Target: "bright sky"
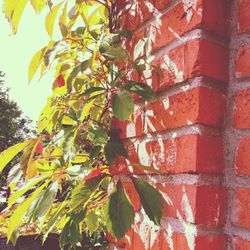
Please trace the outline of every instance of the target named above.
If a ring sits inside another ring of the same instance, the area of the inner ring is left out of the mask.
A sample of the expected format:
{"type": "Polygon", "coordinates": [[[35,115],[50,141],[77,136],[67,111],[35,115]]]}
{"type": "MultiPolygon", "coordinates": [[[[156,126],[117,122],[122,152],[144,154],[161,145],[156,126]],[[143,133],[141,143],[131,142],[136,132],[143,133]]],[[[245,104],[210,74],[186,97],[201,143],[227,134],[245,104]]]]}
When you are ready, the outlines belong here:
{"type": "Polygon", "coordinates": [[[31,59],[35,52],[45,46],[48,42],[49,38],[45,30],[44,23],[46,11],[39,15],[35,13],[30,5],[28,5],[25,10],[19,25],[18,31],[16,35],[11,35],[11,28],[1,11],[0,12],[0,70],[6,72],[5,81],[6,86],[10,88],[10,98],[16,102],[24,113],[26,115],[36,122],[40,113],[40,112],[45,104],[47,99],[51,92],[52,73],[45,75],[39,82],[37,75],[29,85],[28,80],[28,67],[31,59]]]}

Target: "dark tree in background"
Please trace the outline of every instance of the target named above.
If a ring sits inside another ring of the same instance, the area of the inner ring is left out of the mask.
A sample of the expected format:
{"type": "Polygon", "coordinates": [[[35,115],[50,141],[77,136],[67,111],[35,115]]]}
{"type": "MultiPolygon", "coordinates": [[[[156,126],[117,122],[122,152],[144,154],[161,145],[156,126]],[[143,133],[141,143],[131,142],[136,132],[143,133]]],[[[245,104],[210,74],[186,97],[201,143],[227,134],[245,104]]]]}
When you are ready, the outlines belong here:
{"type": "MultiPolygon", "coordinates": [[[[30,126],[31,121],[26,117],[22,113],[22,112],[15,102],[10,100],[8,95],[9,90],[4,87],[4,78],[5,74],[0,70],[0,152],[4,151],[4,150],[13,145],[23,140],[32,133],[30,126]]],[[[6,168],[2,176],[0,173],[0,189],[5,183],[5,181],[8,170],[8,168],[6,168]]]]}

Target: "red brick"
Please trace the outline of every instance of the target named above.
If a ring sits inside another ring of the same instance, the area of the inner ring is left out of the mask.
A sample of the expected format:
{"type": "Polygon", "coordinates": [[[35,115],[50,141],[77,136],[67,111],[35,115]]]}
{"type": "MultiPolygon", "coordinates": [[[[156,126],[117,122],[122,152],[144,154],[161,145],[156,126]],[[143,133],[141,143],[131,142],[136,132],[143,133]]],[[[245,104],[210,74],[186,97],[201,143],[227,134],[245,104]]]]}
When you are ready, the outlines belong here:
{"type": "Polygon", "coordinates": [[[250,176],[250,137],[246,137],[242,139],[239,146],[236,157],[236,174],[239,175],[245,175],[250,176]]]}
{"type": "MultiPolygon", "coordinates": [[[[197,9],[199,8],[192,6],[196,9],[193,11],[193,15],[189,22],[189,18],[188,20],[187,14],[184,9],[184,4],[181,2],[169,11],[164,14],[161,18],[161,23],[156,25],[152,24],[150,28],[150,33],[151,36],[155,35],[155,41],[153,41],[153,47],[154,49],[158,49],[166,45],[171,42],[177,38],[177,36],[181,36],[190,31],[196,28],[202,21],[202,15],[197,13],[197,9]]],[[[193,10],[192,7],[189,9],[193,10]]],[[[198,1],[201,2],[201,0],[198,1]]]]}
{"type": "Polygon", "coordinates": [[[167,238],[169,238],[166,232],[162,232],[159,241],[158,246],[154,244],[154,248],[150,249],[151,250],[160,250],[158,249],[170,250],[174,249],[175,250],[188,250],[192,249],[197,250],[226,250],[227,248],[226,237],[223,235],[200,236],[195,236],[189,233],[185,235],[181,233],[173,233],[172,238],[171,236],[171,241],[167,238]],[[170,247],[171,242],[172,240],[172,244],[173,248],[170,247]],[[193,243],[190,239],[194,239],[193,243]],[[187,237],[189,238],[189,243],[187,238],[187,237]]]}
{"type": "Polygon", "coordinates": [[[218,127],[222,126],[225,106],[225,96],[216,90],[204,87],[199,87],[167,97],[161,100],[157,100],[146,107],[146,112],[144,109],[137,107],[134,112],[131,121],[119,121],[118,119],[114,119],[112,126],[121,128],[121,138],[128,138],[142,135],[144,133],[168,130],[166,129],[176,128],[193,124],[200,124],[218,127]],[[143,114],[145,111],[145,118],[143,114]]]}
{"type": "Polygon", "coordinates": [[[200,224],[209,226],[209,225],[213,226],[222,225],[225,223],[226,215],[226,198],[227,194],[225,189],[223,187],[215,185],[213,186],[204,186],[184,185],[156,184],[159,189],[165,194],[164,196],[166,200],[164,207],[163,214],[167,217],[172,217],[185,220],[191,223],[200,224]]]}
{"type": "MultiPolygon", "coordinates": [[[[199,136],[198,138],[197,147],[196,172],[201,173],[222,173],[224,169],[223,148],[223,141],[221,137],[203,136],[199,136]]],[[[185,153],[184,148],[183,151],[185,153]]]]}
{"type": "Polygon", "coordinates": [[[200,124],[213,126],[218,127],[222,126],[225,106],[225,96],[217,91],[213,89],[202,87],[191,89],[190,90],[167,97],[165,99],[156,101],[151,104],[146,108],[145,119],[145,133],[159,131],[163,131],[167,129],[176,128],[193,124],[200,124]]]}
{"type": "Polygon", "coordinates": [[[214,225],[221,225],[225,224],[226,218],[227,193],[226,189],[221,186],[213,185],[215,186],[200,186],[197,188],[196,205],[196,220],[197,224],[214,225]]]}
{"type": "MultiPolygon", "coordinates": [[[[197,28],[200,28],[215,34],[222,36],[226,35],[227,31],[227,21],[228,7],[225,0],[199,0],[197,1],[183,1],[177,5],[169,11],[164,14],[161,19],[161,23],[152,24],[150,29],[151,35],[155,34],[156,36],[153,46],[154,49],[158,49],[168,44],[174,40],[179,36],[181,36],[188,32],[197,28]]],[[[160,2],[157,7],[163,8],[165,4],[160,2]]]]}
{"type": "MultiPolygon", "coordinates": [[[[141,221],[136,221],[136,222],[133,228],[134,230],[133,241],[130,243],[133,245],[133,249],[144,250],[149,250],[150,248],[150,239],[152,232],[152,224],[147,223],[144,219],[141,221]]],[[[143,218],[141,215],[139,216],[142,218],[143,218]]]]}
{"type": "Polygon", "coordinates": [[[130,53],[133,58],[134,50],[134,49],[137,43],[145,37],[145,33],[144,29],[143,29],[138,32],[134,32],[132,37],[130,38],[132,39],[128,39],[126,44],[126,48],[130,53]]]}
{"type": "Polygon", "coordinates": [[[169,3],[173,0],[154,0],[154,4],[155,8],[159,10],[163,9],[169,5],[169,3]]]}
{"type": "Polygon", "coordinates": [[[244,90],[242,90],[237,93],[235,97],[235,101],[234,120],[234,127],[239,128],[250,128],[250,88],[244,90]]]}
{"type": "Polygon", "coordinates": [[[177,232],[173,232],[170,236],[166,231],[157,229],[156,231],[154,227],[145,227],[146,231],[145,230],[146,236],[147,241],[145,245],[145,238],[139,233],[140,229],[140,225],[137,225],[135,229],[134,235],[130,239],[130,247],[132,246],[132,248],[126,248],[124,249],[149,250],[157,250],[161,249],[168,250],[188,250],[192,249],[197,250],[227,250],[227,240],[226,236],[222,235],[200,236],[193,235],[192,233],[187,232],[187,234],[177,232]]]}
{"type": "Polygon", "coordinates": [[[164,195],[165,200],[163,214],[166,217],[172,217],[177,218],[177,216],[182,219],[186,221],[188,221],[192,223],[195,223],[195,212],[196,198],[197,188],[196,186],[182,185],[159,184],[156,184],[157,187],[164,195]],[[184,209],[184,201],[185,203],[185,207],[186,209],[186,204],[185,200],[190,208],[189,214],[186,214],[185,210],[184,209]]]}
{"type": "MultiPolygon", "coordinates": [[[[155,242],[155,243],[150,250],[160,250],[158,249],[170,250],[174,249],[175,250],[187,250],[191,249],[189,248],[187,239],[185,235],[181,233],[173,233],[172,236],[169,236],[166,232],[162,231],[159,236],[159,240],[155,242]]],[[[193,237],[189,235],[188,235],[188,237],[193,237]]]]}
{"type": "Polygon", "coordinates": [[[121,0],[117,1],[117,8],[118,12],[122,11],[126,6],[127,2],[127,0],[121,0]]]}
{"type": "Polygon", "coordinates": [[[221,46],[212,42],[202,39],[203,40],[192,40],[185,44],[170,51],[155,61],[155,65],[161,69],[162,73],[159,77],[159,81],[154,81],[152,86],[155,91],[161,91],[177,83],[180,83],[192,78],[199,76],[205,76],[210,78],[219,80],[224,81],[228,81],[228,50],[221,46]]]}
{"type": "Polygon", "coordinates": [[[228,81],[229,73],[228,68],[229,58],[229,54],[228,49],[218,44],[208,41],[204,39],[201,43],[200,52],[200,59],[201,74],[205,76],[224,81],[228,81]]]}
{"type": "MultiPolygon", "coordinates": [[[[122,19],[123,19],[123,22],[122,27],[125,29],[135,30],[139,25],[143,23],[147,20],[152,17],[152,13],[151,11],[145,3],[145,1],[137,1],[136,5],[135,2],[132,1],[133,5],[131,9],[130,7],[129,10],[125,12],[125,14],[122,19]]],[[[153,0],[149,0],[147,1],[153,3],[153,0]]]]}
{"type": "Polygon", "coordinates": [[[134,235],[134,233],[133,228],[130,228],[127,233],[126,236],[119,240],[114,239],[116,238],[110,233],[107,233],[106,236],[108,241],[112,244],[108,249],[109,250],[113,250],[118,249],[115,247],[118,247],[120,249],[133,250],[133,245],[132,247],[131,241],[133,241],[134,235]]]}
{"type": "Polygon", "coordinates": [[[201,28],[204,29],[209,32],[216,34],[220,36],[227,36],[229,31],[230,19],[230,6],[229,1],[225,0],[212,0],[206,1],[208,0],[203,0],[202,5],[203,10],[202,12],[203,18],[201,28]]]}
{"type": "Polygon", "coordinates": [[[222,235],[213,235],[209,236],[200,236],[196,237],[195,242],[195,250],[226,250],[227,248],[227,240],[226,236],[222,235]]]}
{"type": "Polygon", "coordinates": [[[233,239],[234,249],[235,250],[250,250],[250,241],[244,240],[240,238],[236,237],[233,239]]]}
{"type": "Polygon", "coordinates": [[[250,75],[250,46],[246,45],[248,46],[242,46],[239,50],[236,59],[236,77],[238,78],[242,78],[249,77],[250,75]]]}
{"type": "Polygon", "coordinates": [[[142,142],[138,144],[129,144],[128,149],[129,159],[131,164],[141,164],[154,167],[155,169],[159,169],[161,173],[174,173],[172,174],[181,173],[223,173],[223,146],[222,139],[219,137],[192,135],[188,135],[172,139],[167,139],[155,141],[151,141],[144,143],[142,142]]]}
{"type": "MultiPolygon", "coordinates": [[[[171,232],[171,235],[166,229],[162,228],[162,229],[155,226],[150,222],[144,218],[133,226],[133,230],[129,230],[128,234],[121,240],[116,243],[116,246],[121,247],[126,250],[130,249],[143,250],[157,250],[161,249],[168,250],[174,249],[175,250],[188,250],[192,249],[197,250],[227,250],[227,239],[225,235],[220,235],[198,236],[191,233],[193,232],[186,231],[186,234],[181,233],[177,232],[171,232]]],[[[114,239],[109,235],[108,239],[112,242],[115,243],[114,239]]],[[[140,215],[141,219],[144,217],[140,215]]]]}
{"type": "Polygon", "coordinates": [[[238,226],[250,229],[250,219],[249,215],[250,207],[250,189],[248,188],[237,188],[235,191],[233,201],[231,219],[233,224],[238,225],[238,226]]]}
{"type": "Polygon", "coordinates": [[[238,28],[239,32],[245,32],[250,30],[250,0],[240,0],[239,10],[238,15],[238,23],[239,21],[238,28]]]}
{"type": "Polygon", "coordinates": [[[218,126],[222,126],[223,124],[225,110],[226,102],[226,98],[222,93],[215,91],[217,90],[206,88],[200,88],[199,99],[199,114],[197,122],[205,125],[218,126]]]}

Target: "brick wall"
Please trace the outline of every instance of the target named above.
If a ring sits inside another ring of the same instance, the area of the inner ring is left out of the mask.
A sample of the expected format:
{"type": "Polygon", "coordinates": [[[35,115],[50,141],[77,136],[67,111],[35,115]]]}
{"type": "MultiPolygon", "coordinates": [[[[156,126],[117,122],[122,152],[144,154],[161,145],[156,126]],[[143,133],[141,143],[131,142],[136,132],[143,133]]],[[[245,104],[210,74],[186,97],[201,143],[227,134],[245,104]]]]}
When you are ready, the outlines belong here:
{"type": "Polygon", "coordinates": [[[250,162],[250,80],[250,0],[234,0],[232,6],[231,14],[230,55],[229,73],[228,98],[228,104],[226,116],[226,120],[224,133],[225,151],[225,162],[226,167],[224,184],[228,189],[228,203],[227,222],[225,227],[225,231],[229,236],[229,245],[230,249],[241,250],[250,249],[250,162]]]}
{"type": "MultiPolygon", "coordinates": [[[[148,103],[138,100],[131,122],[114,121],[114,126],[121,128],[121,136],[127,145],[131,163],[139,163],[157,168],[161,174],[145,177],[161,191],[165,200],[162,229],[155,227],[140,211],[141,207],[131,182],[126,184],[126,188],[137,212],[135,225],[125,238],[118,242],[112,248],[144,250],[222,250],[227,249],[250,250],[250,80],[250,0],[139,0],[131,12],[125,11],[122,26],[133,30],[134,35],[127,47],[131,51],[141,37],[151,37],[153,64],[161,68],[162,74],[153,74],[149,82],[156,94],[156,98],[148,103]]],[[[127,167],[124,159],[118,159],[119,166],[127,167]]],[[[126,0],[120,0],[119,8],[123,11],[126,0]]]]}

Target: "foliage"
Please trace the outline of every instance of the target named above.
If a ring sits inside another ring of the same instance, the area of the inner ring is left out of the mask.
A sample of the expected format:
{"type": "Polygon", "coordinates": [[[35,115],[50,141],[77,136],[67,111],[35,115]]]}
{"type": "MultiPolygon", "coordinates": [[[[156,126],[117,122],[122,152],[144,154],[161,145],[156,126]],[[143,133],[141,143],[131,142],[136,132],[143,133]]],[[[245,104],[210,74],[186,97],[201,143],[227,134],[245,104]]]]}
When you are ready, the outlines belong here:
{"type": "MultiPolygon", "coordinates": [[[[150,87],[144,83],[132,81],[130,77],[133,72],[139,75],[145,70],[150,70],[150,65],[147,61],[148,52],[143,55],[143,50],[147,50],[148,42],[143,39],[143,46],[137,46],[132,54],[123,47],[131,33],[126,30],[120,30],[116,11],[117,3],[113,1],[89,0],[63,1],[59,2],[40,0],[30,1],[36,12],[41,12],[47,5],[50,9],[45,20],[45,25],[48,33],[52,40],[55,21],[58,17],[62,39],[58,41],[51,40],[48,45],[36,53],[32,59],[29,69],[29,80],[40,70],[41,77],[46,71],[54,69],[55,73],[55,79],[53,85],[53,92],[42,112],[38,124],[38,136],[3,152],[0,157],[6,164],[12,157],[14,152],[22,151],[20,166],[26,178],[26,184],[20,189],[12,192],[9,201],[10,218],[6,230],[9,240],[15,241],[20,226],[33,224],[38,227],[37,233],[42,234],[45,240],[50,232],[57,232],[61,234],[60,239],[61,247],[70,244],[73,248],[80,244],[82,233],[91,233],[97,230],[109,231],[118,239],[124,236],[134,221],[135,211],[132,203],[123,184],[124,181],[133,181],[142,203],[145,212],[152,221],[159,225],[162,212],[162,197],[154,187],[137,177],[134,170],[138,167],[130,164],[126,150],[120,138],[116,128],[112,128],[111,124],[114,117],[123,120],[128,120],[133,112],[135,95],[148,99],[153,98],[154,94],[150,87]],[[126,158],[129,167],[124,172],[115,162],[117,156],[126,158]],[[15,208],[16,200],[26,194],[27,198],[15,208]]],[[[15,34],[23,10],[28,1],[10,0],[5,0],[5,15],[12,25],[15,34]],[[18,1],[18,7],[13,3],[18,1]]],[[[139,166],[141,170],[150,171],[150,167],[139,166]]]]}
{"type": "MultiPolygon", "coordinates": [[[[4,73],[0,71],[0,86],[0,111],[1,115],[0,120],[0,152],[17,143],[22,141],[32,132],[30,128],[30,121],[28,118],[24,117],[21,111],[18,107],[16,103],[10,100],[8,94],[8,89],[4,89],[4,73]]],[[[2,175],[0,175],[0,188],[6,184],[6,178],[8,170],[11,166],[7,167],[2,175]]],[[[1,169],[1,165],[6,165],[2,160],[0,163],[0,171],[1,169]]],[[[11,159],[17,154],[14,153],[13,157],[9,156],[11,159]]]]}

